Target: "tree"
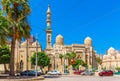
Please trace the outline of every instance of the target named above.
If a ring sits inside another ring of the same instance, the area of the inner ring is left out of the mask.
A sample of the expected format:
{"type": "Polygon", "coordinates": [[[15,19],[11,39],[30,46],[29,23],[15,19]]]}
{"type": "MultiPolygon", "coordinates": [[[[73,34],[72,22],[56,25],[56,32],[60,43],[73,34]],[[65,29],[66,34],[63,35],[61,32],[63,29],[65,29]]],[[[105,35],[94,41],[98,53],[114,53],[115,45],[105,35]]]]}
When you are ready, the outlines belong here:
{"type": "Polygon", "coordinates": [[[118,71],[120,71],[120,67],[118,67],[114,68],[118,71]]]}
{"type": "Polygon", "coordinates": [[[29,2],[28,4],[29,0],[2,0],[2,5],[3,9],[5,12],[7,19],[10,23],[10,28],[12,29],[9,29],[10,33],[9,31],[8,35],[12,40],[11,44],[11,48],[10,63],[10,76],[14,76],[15,75],[14,72],[14,64],[15,48],[15,44],[16,40],[21,40],[23,38],[28,38],[30,35],[30,25],[29,27],[27,16],[29,15],[30,11],[29,2]]]}
{"type": "Polygon", "coordinates": [[[35,53],[34,54],[31,58],[30,60],[33,65],[36,65],[36,54],[37,54],[38,58],[38,63],[37,61],[38,65],[39,66],[40,66],[41,71],[44,67],[49,65],[50,63],[50,58],[47,56],[49,55],[47,55],[43,52],[37,52],[39,53],[35,53]]]}
{"type": "Polygon", "coordinates": [[[102,63],[102,59],[100,57],[96,57],[96,59],[97,63],[101,65],[102,63]]]}
{"type": "Polygon", "coordinates": [[[83,62],[82,66],[88,68],[88,67],[87,63],[83,62]]]}
{"type": "Polygon", "coordinates": [[[76,53],[75,52],[71,52],[72,59],[75,59],[76,57],[76,53]]]}
{"type": "Polygon", "coordinates": [[[70,52],[72,53],[67,53],[65,54],[65,58],[68,59],[68,64],[70,65],[72,60],[75,60],[76,56],[76,53],[74,52],[70,52]]]}
{"type": "Polygon", "coordinates": [[[78,60],[77,58],[76,63],[72,64],[73,68],[75,69],[79,69],[79,67],[80,65],[84,67],[87,67],[87,65],[83,60],[79,59],[78,60]]]}
{"type": "Polygon", "coordinates": [[[4,68],[6,73],[8,71],[6,67],[7,66],[5,65],[10,63],[10,50],[8,46],[0,46],[0,64],[4,64],[4,68]]]}
{"type": "Polygon", "coordinates": [[[4,13],[1,9],[0,12],[0,45],[3,46],[6,44],[7,36],[7,35],[9,32],[9,27],[10,23],[9,22],[5,16],[4,15],[3,17],[4,13]]]}
{"type": "Polygon", "coordinates": [[[64,57],[63,54],[59,54],[59,58],[61,59],[61,66],[62,64],[62,58],[64,57]]]}
{"type": "Polygon", "coordinates": [[[72,54],[70,53],[66,53],[65,56],[66,59],[68,59],[68,65],[70,65],[70,63],[73,58],[72,54]]]}

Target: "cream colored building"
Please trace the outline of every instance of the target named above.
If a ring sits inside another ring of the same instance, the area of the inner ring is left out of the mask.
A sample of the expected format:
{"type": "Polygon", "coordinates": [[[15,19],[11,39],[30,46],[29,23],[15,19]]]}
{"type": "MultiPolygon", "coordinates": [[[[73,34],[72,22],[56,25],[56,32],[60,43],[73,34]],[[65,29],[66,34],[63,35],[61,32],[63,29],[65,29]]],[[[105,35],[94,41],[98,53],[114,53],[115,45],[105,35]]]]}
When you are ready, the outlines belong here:
{"type": "MultiPolygon", "coordinates": [[[[31,64],[30,59],[30,58],[37,50],[38,48],[38,52],[41,52],[42,51],[41,46],[39,43],[39,41],[38,43],[32,35],[31,34],[30,38],[22,42],[20,42],[16,41],[15,52],[15,60],[14,58],[15,65],[14,65],[16,73],[17,72],[27,70],[35,69],[35,66],[31,64]]],[[[4,71],[4,66],[2,65],[0,65],[0,71],[4,71]]],[[[11,44],[8,40],[7,42],[10,47],[11,47],[11,44]]],[[[8,67],[7,68],[9,69],[9,65],[7,65],[8,67]]]]}
{"type": "Polygon", "coordinates": [[[41,52],[42,51],[41,46],[39,43],[40,42],[37,42],[33,36],[29,36],[31,37],[29,39],[24,41],[25,42],[17,42],[16,40],[15,53],[15,66],[14,64],[15,68],[15,71],[19,71],[28,70],[35,69],[35,66],[31,64],[30,59],[30,58],[37,50],[38,48],[38,52],[41,52]]]}
{"type": "Polygon", "coordinates": [[[107,52],[106,55],[103,56],[102,66],[104,69],[111,70],[115,70],[116,67],[120,67],[120,55],[119,51],[116,50],[112,47],[110,47],[107,52]]]}
{"type": "MultiPolygon", "coordinates": [[[[97,66],[97,63],[95,59],[96,59],[96,53],[92,45],[92,39],[90,37],[86,37],[84,41],[84,44],[77,44],[65,45],[64,42],[64,37],[60,34],[56,36],[56,41],[54,45],[52,47],[52,35],[51,20],[51,15],[50,6],[48,6],[47,14],[47,18],[46,23],[47,21],[46,36],[46,45],[47,45],[45,50],[46,54],[48,54],[51,58],[51,64],[49,68],[50,69],[58,69],[62,71],[63,71],[63,65],[61,65],[61,62],[59,56],[59,54],[63,54],[63,55],[67,53],[74,52],[75,52],[78,58],[84,60],[88,65],[92,67],[92,66],[95,67],[97,66]]],[[[63,62],[62,64],[67,64],[65,65],[69,64],[67,62],[67,60],[65,61],[61,61],[63,62]]]]}

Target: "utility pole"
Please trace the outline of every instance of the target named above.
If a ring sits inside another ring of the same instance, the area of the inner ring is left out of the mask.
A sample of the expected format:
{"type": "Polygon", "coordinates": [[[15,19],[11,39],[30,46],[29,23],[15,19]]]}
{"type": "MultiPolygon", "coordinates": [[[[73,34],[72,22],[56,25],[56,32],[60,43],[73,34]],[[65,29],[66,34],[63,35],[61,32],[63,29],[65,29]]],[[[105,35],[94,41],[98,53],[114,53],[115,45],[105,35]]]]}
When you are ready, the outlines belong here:
{"type": "Polygon", "coordinates": [[[36,72],[36,78],[37,76],[37,71],[38,59],[38,34],[36,34],[36,64],[35,68],[36,72]]]}

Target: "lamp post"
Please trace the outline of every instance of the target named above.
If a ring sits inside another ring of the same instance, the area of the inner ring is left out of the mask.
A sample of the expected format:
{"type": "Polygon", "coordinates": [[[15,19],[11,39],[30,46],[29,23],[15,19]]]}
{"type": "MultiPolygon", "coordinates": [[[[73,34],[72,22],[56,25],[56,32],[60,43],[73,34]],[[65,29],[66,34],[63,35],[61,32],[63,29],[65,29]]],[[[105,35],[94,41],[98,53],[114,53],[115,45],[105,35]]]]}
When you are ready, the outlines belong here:
{"type": "Polygon", "coordinates": [[[54,71],[56,69],[55,58],[55,52],[54,55],[54,71]]]}
{"type": "Polygon", "coordinates": [[[66,50],[64,48],[64,74],[66,71],[66,59],[65,61],[66,50]]]}
{"type": "Polygon", "coordinates": [[[36,34],[36,64],[35,68],[36,72],[36,78],[37,76],[37,71],[38,59],[38,55],[37,57],[38,51],[38,34],[36,34]]]}
{"type": "Polygon", "coordinates": [[[28,70],[28,39],[26,39],[26,61],[27,59],[26,63],[27,62],[26,66],[26,70],[28,70]]]}

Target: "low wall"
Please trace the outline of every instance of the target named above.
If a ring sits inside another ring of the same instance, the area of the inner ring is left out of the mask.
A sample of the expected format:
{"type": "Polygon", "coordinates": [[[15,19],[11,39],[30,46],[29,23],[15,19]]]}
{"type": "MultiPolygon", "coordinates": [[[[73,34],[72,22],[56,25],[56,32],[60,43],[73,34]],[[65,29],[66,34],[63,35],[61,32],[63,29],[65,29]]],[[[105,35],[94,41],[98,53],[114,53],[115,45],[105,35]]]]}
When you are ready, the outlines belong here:
{"type": "Polygon", "coordinates": [[[6,71],[4,69],[4,65],[2,64],[0,64],[0,73],[6,71]]]}

